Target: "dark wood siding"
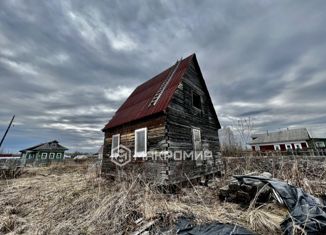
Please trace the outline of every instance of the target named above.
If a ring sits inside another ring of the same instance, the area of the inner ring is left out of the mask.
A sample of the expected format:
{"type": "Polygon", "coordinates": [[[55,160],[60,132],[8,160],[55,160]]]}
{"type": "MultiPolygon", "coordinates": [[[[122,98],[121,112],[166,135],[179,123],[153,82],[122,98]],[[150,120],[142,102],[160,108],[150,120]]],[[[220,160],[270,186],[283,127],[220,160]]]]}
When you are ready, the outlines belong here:
{"type": "Polygon", "coordinates": [[[191,63],[183,79],[182,83],[178,87],[172,99],[167,111],[167,125],[169,149],[188,150],[193,150],[192,133],[192,127],[200,128],[203,148],[210,150],[216,155],[219,150],[219,141],[218,134],[219,124],[213,112],[215,112],[209,101],[209,95],[206,91],[202,80],[199,73],[196,69],[193,63],[191,63]],[[202,111],[192,106],[192,93],[195,92],[201,96],[202,102],[202,111]]]}
{"type": "Polygon", "coordinates": [[[219,146],[218,130],[220,125],[203,79],[200,72],[197,62],[193,59],[188,68],[174,94],[164,114],[154,117],[152,116],[137,122],[131,123],[118,127],[105,130],[105,137],[103,155],[102,172],[107,175],[118,176],[123,169],[123,172],[139,172],[152,179],[164,184],[172,184],[198,178],[202,176],[209,176],[218,172],[221,168],[220,162],[218,158],[219,146]],[[112,135],[116,134],[120,134],[120,144],[129,148],[134,155],[135,129],[147,127],[148,133],[148,140],[147,151],[180,151],[193,152],[192,128],[199,128],[201,132],[201,146],[203,150],[210,150],[213,154],[213,158],[206,161],[164,159],[160,161],[147,159],[146,161],[139,159],[128,164],[121,168],[114,164],[109,158],[111,150],[112,135]],[[192,100],[193,96],[193,92],[201,96],[201,105],[196,105],[199,109],[193,106],[192,100]]]}
{"type": "Polygon", "coordinates": [[[192,128],[199,128],[201,132],[202,149],[212,151],[214,158],[209,162],[205,162],[199,165],[194,160],[172,161],[169,162],[169,181],[172,182],[185,181],[187,177],[191,179],[197,178],[201,176],[210,175],[216,173],[221,166],[218,164],[219,140],[218,135],[219,123],[216,117],[214,108],[210,102],[210,98],[200,74],[192,62],[174,94],[167,110],[167,141],[169,150],[174,151],[184,151],[189,152],[193,150],[192,128]],[[192,100],[193,96],[193,91],[201,96],[201,110],[193,106],[192,100]]]}
{"type": "MultiPolygon", "coordinates": [[[[154,117],[150,117],[141,121],[127,125],[125,125],[112,129],[110,129],[105,132],[105,136],[103,153],[102,172],[108,175],[116,176],[118,168],[109,158],[111,152],[112,136],[116,134],[120,134],[120,145],[124,145],[131,150],[131,154],[133,157],[134,153],[135,137],[134,130],[142,128],[147,127],[147,151],[163,151],[167,150],[166,133],[166,129],[165,125],[166,121],[165,115],[161,115],[154,117]]],[[[159,177],[161,173],[161,168],[165,168],[165,163],[161,162],[153,163],[148,163],[147,161],[145,165],[141,163],[133,161],[123,168],[127,171],[133,169],[133,171],[143,169],[144,173],[151,178],[159,177]]]]}

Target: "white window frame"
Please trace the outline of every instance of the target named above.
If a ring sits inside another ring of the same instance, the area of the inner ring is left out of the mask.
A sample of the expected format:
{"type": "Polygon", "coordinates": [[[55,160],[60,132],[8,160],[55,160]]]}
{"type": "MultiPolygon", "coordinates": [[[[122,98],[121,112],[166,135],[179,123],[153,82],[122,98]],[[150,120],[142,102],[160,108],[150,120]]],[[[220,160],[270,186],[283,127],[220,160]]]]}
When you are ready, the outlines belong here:
{"type": "Polygon", "coordinates": [[[292,150],[292,144],[285,144],[286,150],[292,150]],[[290,148],[287,147],[290,146],[290,148]]]}
{"type": "Polygon", "coordinates": [[[148,143],[147,134],[147,127],[144,128],[136,129],[134,133],[135,137],[135,146],[134,144],[135,154],[134,152],[135,157],[146,157],[147,155],[147,141],[148,143]],[[145,133],[145,135],[144,152],[138,152],[137,147],[137,134],[138,132],[142,132],[143,130],[145,133]]]}
{"type": "Polygon", "coordinates": [[[274,150],[277,151],[281,151],[281,147],[280,144],[275,144],[274,146],[274,150]],[[278,148],[278,149],[277,150],[277,148],[278,148]]]}
{"type": "Polygon", "coordinates": [[[56,155],[56,159],[61,159],[62,155],[62,153],[57,153],[56,155]]]}
{"type": "Polygon", "coordinates": [[[195,136],[194,132],[197,131],[199,132],[200,143],[202,144],[201,132],[200,128],[193,127],[192,130],[193,145],[193,148],[195,152],[199,150],[195,149],[195,136]]]}
{"type": "Polygon", "coordinates": [[[300,149],[302,149],[302,147],[301,143],[294,143],[295,150],[300,149]],[[299,146],[299,147],[298,148],[298,146],[299,146]]]}
{"type": "MultiPolygon", "coordinates": [[[[117,147],[119,150],[120,146],[120,134],[114,134],[116,135],[112,135],[111,146],[111,156],[113,156],[114,155],[113,150],[113,139],[117,137],[118,139],[118,143],[117,147]]],[[[114,157],[118,157],[116,155],[118,155],[117,152],[114,157]]]]}
{"type": "Polygon", "coordinates": [[[53,152],[49,154],[49,159],[54,159],[55,157],[55,152],[54,154],[53,152]]]}
{"type": "Polygon", "coordinates": [[[41,155],[41,159],[47,159],[47,155],[49,154],[43,152],[41,155]]]}

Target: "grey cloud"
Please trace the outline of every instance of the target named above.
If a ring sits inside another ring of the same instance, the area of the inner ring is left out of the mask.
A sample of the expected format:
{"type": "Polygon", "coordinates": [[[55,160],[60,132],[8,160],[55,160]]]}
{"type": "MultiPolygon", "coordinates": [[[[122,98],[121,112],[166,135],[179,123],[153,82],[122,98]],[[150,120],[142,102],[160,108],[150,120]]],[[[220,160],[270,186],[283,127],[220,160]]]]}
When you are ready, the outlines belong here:
{"type": "Polygon", "coordinates": [[[196,1],[92,1],[9,1],[0,1],[0,130],[4,130],[12,114],[17,114],[17,124],[6,142],[6,149],[15,151],[33,144],[56,138],[74,150],[81,149],[96,150],[104,137],[100,130],[110,118],[132,89],[175,62],[179,58],[196,52],[204,76],[223,126],[232,124],[232,120],[250,115],[254,117],[257,130],[276,129],[291,126],[306,126],[319,129],[319,133],[326,135],[325,118],[326,50],[324,39],[326,35],[325,23],[325,1],[273,1],[267,0],[261,1],[245,0],[236,3],[226,0],[200,2],[196,1]]]}

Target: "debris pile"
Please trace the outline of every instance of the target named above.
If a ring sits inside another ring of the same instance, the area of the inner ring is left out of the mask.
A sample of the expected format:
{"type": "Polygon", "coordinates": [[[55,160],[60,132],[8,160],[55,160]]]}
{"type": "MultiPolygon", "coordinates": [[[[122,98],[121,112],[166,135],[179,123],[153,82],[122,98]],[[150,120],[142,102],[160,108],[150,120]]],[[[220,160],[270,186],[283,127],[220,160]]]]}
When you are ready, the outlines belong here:
{"type": "Polygon", "coordinates": [[[247,175],[239,176],[234,176],[235,179],[226,187],[221,188],[219,196],[225,200],[232,200],[240,203],[244,202],[248,202],[254,199],[258,202],[258,195],[264,195],[260,198],[261,202],[266,202],[272,198],[275,198],[278,202],[286,207],[289,213],[280,225],[283,234],[322,234],[326,234],[326,209],[321,200],[303,191],[304,190],[277,179],[272,179],[269,173],[265,173],[258,176],[247,175]]]}
{"type": "MultiPolygon", "coordinates": [[[[264,188],[265,184],[259,181],[255,180],[247,184],[245,184],[239,180],[235,178],[235,179],[231,180],[229,184],[219,189],[219,197],[221,201],[233,202],[238,203],[244,204],[248,204],[254,199],[257,194],[258,191],[259,193],[257,200],[259,202],[265,202],[269,201],[271,194],[270,188],[265,187],[264,188]]],[[[272,177],[271,173],[267,172],[265,172],[257,176],[262,177],[269,179],[273,178],[272,177]]],[[[257,173],[253,172],[255,173],[248,174],[250,175],[254,175],[257,173]]]]}

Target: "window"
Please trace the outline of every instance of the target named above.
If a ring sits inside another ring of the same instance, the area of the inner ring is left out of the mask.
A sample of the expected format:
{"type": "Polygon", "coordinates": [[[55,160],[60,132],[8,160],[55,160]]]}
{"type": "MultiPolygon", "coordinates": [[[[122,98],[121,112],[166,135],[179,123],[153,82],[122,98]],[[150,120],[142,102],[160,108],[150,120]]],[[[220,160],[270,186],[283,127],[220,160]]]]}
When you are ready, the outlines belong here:
{"type": "Polygon", "coordinates": [[[47,157],[47,153],[42,153],[41,156],[42,159],[46,159],[47,157]]]}
{"type": "Polygon", "coordinates": [[[202,155],[199,154],[201,154],[202,146],[201,137],[201,133],[200,129],[196,128],[194,128],[192,129],[193,145],[193,150],[194,150],[193,154],[196,160],[196,166],[198,166],[202,165],[202,155]]]}
{"type": "Polygon", "coordinates": [[[55,155],[55,153],[50,153],[49,158],[50,159],[54,159],[55,155]]]}
{"type": "Polygon", "coordinates": [[[120,138],[120,134],[115,134],[117,135],[113,135],[112,138],[111,151],[111,155],[115,157],[117,157],[119,153],[120,138]]]}
{"type": "Polygon", "coordinates": [[[201,100],[201,96],[194,92],[192,94],[192,99],[193,107],[194,107],[201,110],[202,109],[201,100]]]}
{"type": "Polygon", "coordinates": [[[195,152],[198,151],[202,150],[201,149],[201,134],[200,129],[194,128],[192,129],[193,139],[193,145],[194,145],[193,147],[195,152]]]}
{"type": "Polygon", "coordinates": [[[135,130],[135,156],[139,157],[143,157],[146,156],[147,150],[147,128],[141,128],[143,129],[139,129],[135,130]]]}
{"type": "Polygon", "coordinates": [[[62,157],[62,153],[57,153],[56,157],[57,159],[61,159],[62,157]]]}
{"type": "Polygon", "coordinates": [[[320,142],[316,142],[315,144],[317,148],[324,148],[325,146],[325,142],[324,142],[318,141],[320,142]]]}
{"type": "Polygon", "coordinates": [[[280,151],[281,150],[280,145],[274,145],[274,150],[276,151],[280,151]]]}
{"type": "Polygon", "coordinates": [[[287,150],[291,150],[292,148],[291,144],[286,144],[286,148],[287,150]]]}
{"type": "Polygon", "coordinates": [[[301,144],[295,144],[295,149],[302,149],[301,144]]]}

